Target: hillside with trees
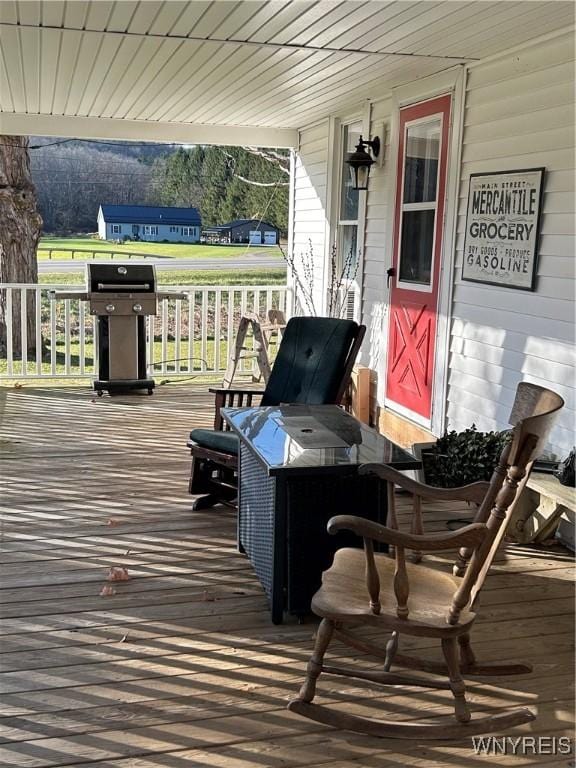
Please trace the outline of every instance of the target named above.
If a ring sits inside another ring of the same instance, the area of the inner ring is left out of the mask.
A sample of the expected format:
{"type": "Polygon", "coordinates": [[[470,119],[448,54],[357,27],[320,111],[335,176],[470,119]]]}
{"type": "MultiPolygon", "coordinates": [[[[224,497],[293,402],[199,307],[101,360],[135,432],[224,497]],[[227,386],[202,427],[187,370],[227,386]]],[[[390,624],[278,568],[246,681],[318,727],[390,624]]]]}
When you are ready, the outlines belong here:
{"type": "Polygon", "coordinates": [[[288,153],[261,151],[235,147],[199,146],[189,149],[180,148],[164,161],[164,177],[159,189],[163,205],[191,205],[200,209],[203,225],[209,226],[221,224],[237,218],[261,218],[278,227],[284,235],[287,229],[288,195],[288,153]]]}
{"type": "Polygon", "coordinates": [[[37,191],[38,207],[44,222],[44,232],[62,234],[95,232],[98,208],[101,203],[124,204],[192,206],[200,209],[203,225],[218,225],[237,218],[262,218],[279,227],[282,233],[286,234],[288,203],[288,154],[284,151],[254,150],[235,147],[197,146],[188,148],[160,144],[52,139],[33,137],[30,142],[31,173],[37,191]]]}

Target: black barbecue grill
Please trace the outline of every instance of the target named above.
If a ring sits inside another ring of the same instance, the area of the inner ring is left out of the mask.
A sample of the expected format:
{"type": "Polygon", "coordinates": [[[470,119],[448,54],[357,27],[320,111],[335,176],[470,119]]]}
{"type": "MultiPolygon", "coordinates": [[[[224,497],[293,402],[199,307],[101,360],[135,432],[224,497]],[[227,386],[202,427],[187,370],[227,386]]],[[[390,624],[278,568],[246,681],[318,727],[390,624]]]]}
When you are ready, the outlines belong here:
{"type": "Polygon", "coordinates": [[[184,298],[182,294],[157,291],[155,269],[153,265],[143,264],[115,264],[94,262],[86,264],[86,293],[54,293],[55,298],[78,298],[89,302],[90,313],[98,317],[98,350],[99,367],[98,378],[94,383],[94,388],[100,396],[105,390],[114,393],[136,390],[147,390],[151,395],[155,385],[155,381],[147,376],[145,316],[156,315],[158,300],[169,297],[184,298]]]}

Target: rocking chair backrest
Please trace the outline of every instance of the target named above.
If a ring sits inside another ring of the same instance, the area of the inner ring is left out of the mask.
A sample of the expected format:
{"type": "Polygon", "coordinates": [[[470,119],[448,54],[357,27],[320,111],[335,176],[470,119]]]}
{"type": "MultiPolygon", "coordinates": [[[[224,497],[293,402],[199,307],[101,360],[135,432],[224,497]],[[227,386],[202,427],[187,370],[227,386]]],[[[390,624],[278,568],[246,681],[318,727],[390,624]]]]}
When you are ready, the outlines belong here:
{"type": "Polygon", "coordinates": [[[503,450],[499,465],[494,472],[489,489],[476,517],[477,524],[486,521],[487,533],[484,539],[474,552],[449,612],[448,622],[455,625],[463,608],[469,604],[474,607],[492,562],[504,535],[516,501],[527,480],[533,463],[544,447],[551,429],[564,402],[560,396],[550,390],[524,382],[519,384],[509,422],[514,426],[511,443],[503,450]],[[488,504],[491,509],[488,516],[488,504]]]}
{"type": "Polygon", "coordinates": [[[294,317],[289,320],[284,331],[276,359],[261,402],[262,406],[299,403],[311,405],[326,404],[340,404],[349,381],[352,369],[365,334],[365,327],[352,321],[334,318],[294,317]]]}

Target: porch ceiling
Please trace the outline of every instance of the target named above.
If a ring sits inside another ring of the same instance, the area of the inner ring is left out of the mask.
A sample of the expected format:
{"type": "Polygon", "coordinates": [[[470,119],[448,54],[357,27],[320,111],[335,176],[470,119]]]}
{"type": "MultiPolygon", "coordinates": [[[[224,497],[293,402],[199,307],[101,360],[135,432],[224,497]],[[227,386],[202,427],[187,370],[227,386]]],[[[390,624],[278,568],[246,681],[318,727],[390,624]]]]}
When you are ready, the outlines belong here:
{"type": "Polygon", "coordinates": [[[488,56],[574,23],[572,2],[421,2],[275,0],[156,2],[89,0],[1,1],[0,6],[0,132],[218,143],[294,145],[299,127],[385,92],[391,87],[429,75],[459,63],[488,56]]]}

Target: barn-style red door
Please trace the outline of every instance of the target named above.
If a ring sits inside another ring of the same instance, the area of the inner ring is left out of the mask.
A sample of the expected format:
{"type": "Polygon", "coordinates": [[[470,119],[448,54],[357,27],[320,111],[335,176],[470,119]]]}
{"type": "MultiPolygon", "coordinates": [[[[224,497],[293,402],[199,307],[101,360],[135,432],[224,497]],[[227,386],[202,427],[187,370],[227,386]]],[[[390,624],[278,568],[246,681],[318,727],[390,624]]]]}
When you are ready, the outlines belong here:
{"type": "Polygon", "coordinates": [[[429,419],[431,415],[438,291],[442,245],[447,155],[451,101],[448,95],[401,109],[394,232],[394,248],[391,280],[386,400],[388,404],[429,419]]]}

